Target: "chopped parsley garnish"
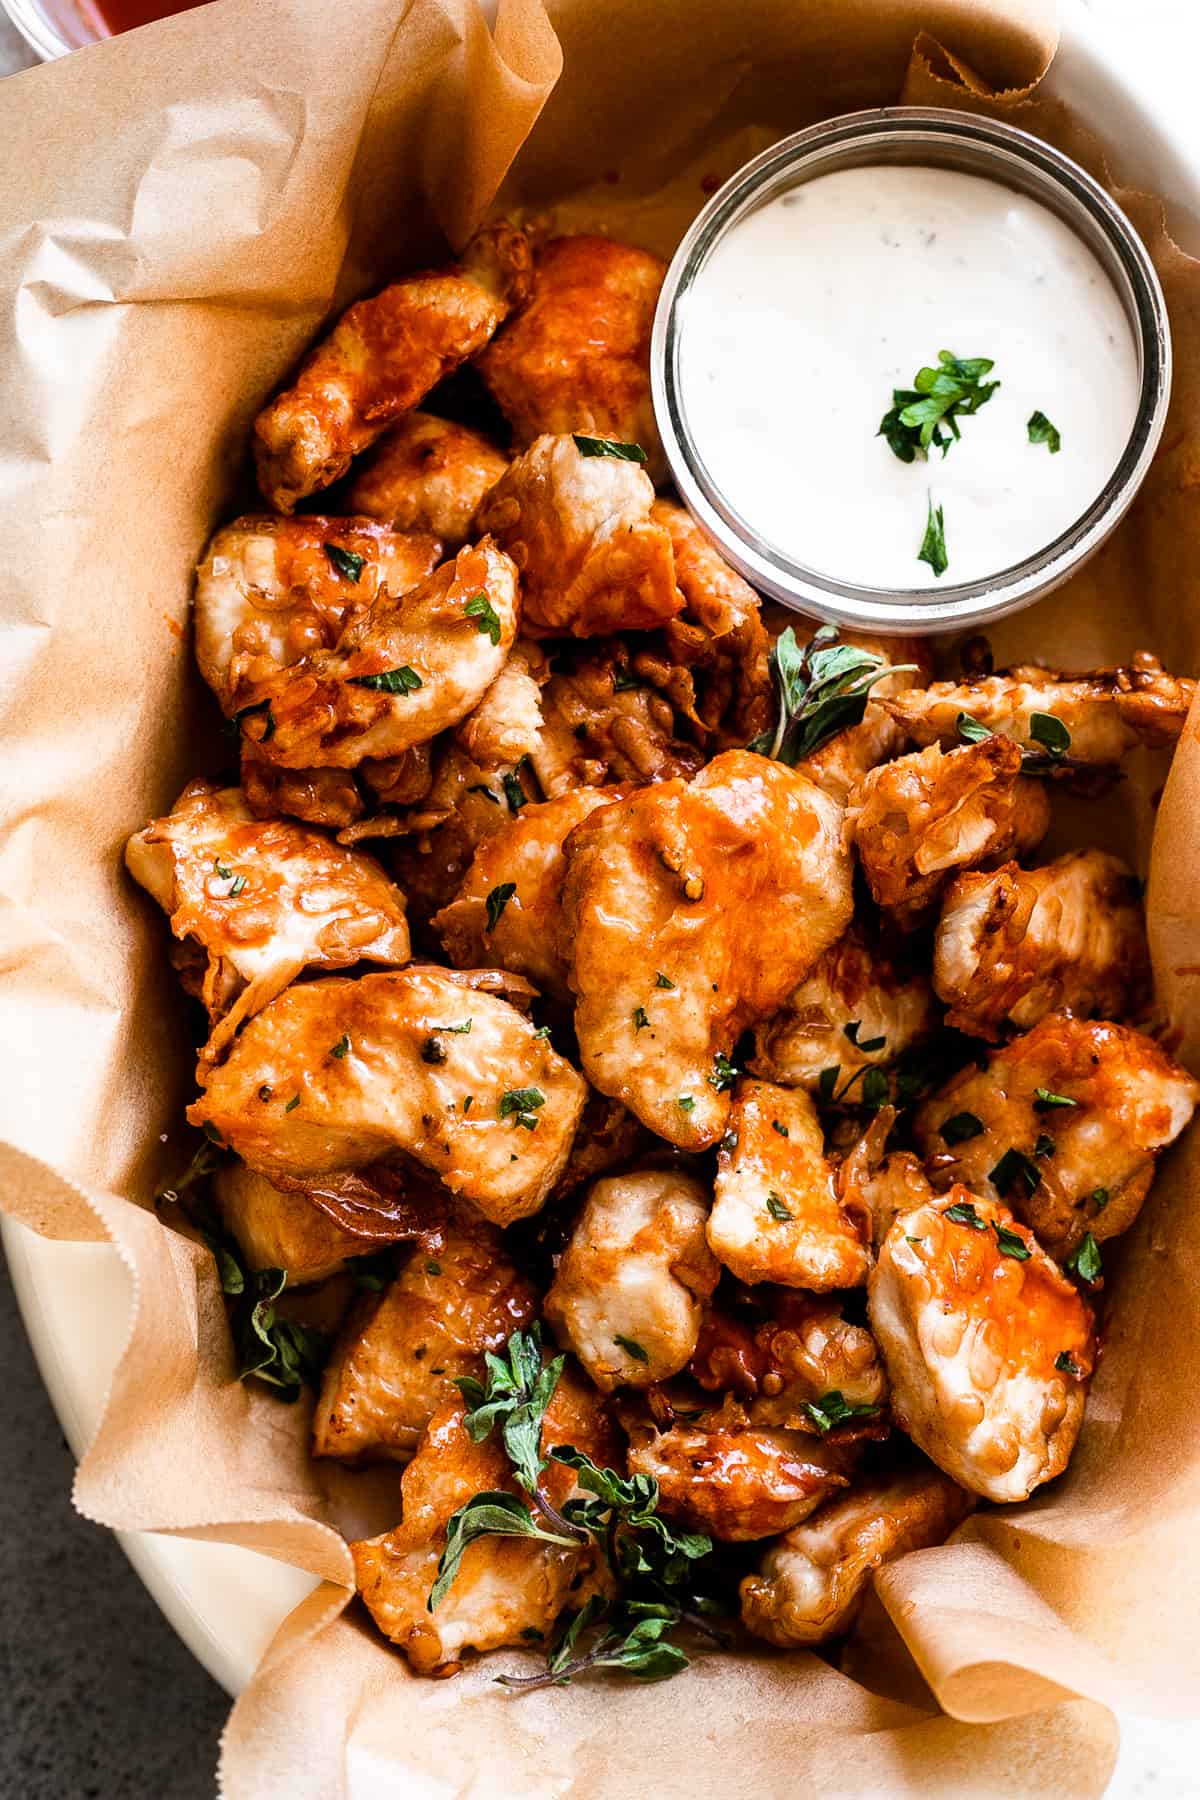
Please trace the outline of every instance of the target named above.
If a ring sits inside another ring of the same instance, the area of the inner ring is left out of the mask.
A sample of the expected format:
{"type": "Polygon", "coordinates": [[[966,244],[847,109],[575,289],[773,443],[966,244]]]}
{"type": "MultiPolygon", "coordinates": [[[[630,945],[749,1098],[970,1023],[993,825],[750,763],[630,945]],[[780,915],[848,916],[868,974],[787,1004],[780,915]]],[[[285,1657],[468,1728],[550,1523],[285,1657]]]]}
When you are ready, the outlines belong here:
{"type": "Polygon", "coordinates": [[[864,1053],[870,1053],[883,1048],[886,1044],[886,1035],[881,1035],[865,1040],[860,1040],[859,1034],[861,1027],[861,1020],[854,1020],[847,1023],[843,1028],[843,1032],[850,1043],[864,1053]]]}
{"type": "Polygon", "coordinates": [[[779,710],[775,727],[752,741],[747,748],[793,767],[830,736],[862,721],[871,687],[886,675],[911,670],[914,665],[894,665],[875,652],[837,641],[836,627],[821,626],[802,650],[792,627],[786,627],[770,654],[769,663],[779,710]]]}
{"type": "Polygon", "coordinates": [[[493,645],[499,646],[502,630],[501,621],[485,591],[480,591],[469,598],[464,604],[464,613],[466,617],[474,619],[479,632],[488,635],[493,645]]]}
{"type": "Polygon", "coordinates": [[[400,667],[380,673],[348,678],[350,684],[394,695],[404,696],[421,689],[424,685],[421,677],[408,664],[400,667]]]}
{"type": "Polygon", "coordinates": [[[694,1110],[695,1104],[695,1099],[689,1096],[682,1096],[677,1098],[676,1105],[684,1112],[689,1114],[694,1110]]]}
{"type": "Polygon", "coordinates": [[[863,1064],[849,1075],[840,1090],[836,1087],[842,1066],[834,1065],[821,1070],[818,1077],[818,1097],[823,1105],[841,1105],[855,1084],[862,1082],[858,1102],[850,1102],[876,1111],[889,1100],[889,1083],[886,1071],[879,1066],[863,1064]]]}
{"type": "Polygon", "coordinates": [[[962,711],[956,716],[955,729],[958,736],[968,743],[976,743],[984,741],[993,735],[991,729],[968,713],[962,711]]]}
{"type": "Polygon", "coordinates": [[[227,898],[236,898],[245,888],[247,884],[247,877],[243,874],[238,874],[234,879],[230,887],[227,898]]]}
{"type": "Polygon", "coordinates": [[[230,868],[222,866],[219,855],[214,858],[213,868],[219,879],[226,880],[232,879],[234,871],[230,868]]]}
{"type": "Polygon", "coordinates": [[[993,1219],[991,1223],[996,1233],[998,1248],[1001,1254],[1018,1261],[1030,1260],[1031,1251],[1018,1234],[993,1219]]]}
{"type": "Polygon", "coordinates": [[[1057,454],[1061,447],[1061,437],[1058,430],[1041,410],[1035,410],[1027,422],[1028,441],[1033,445],[1046,444],[1051,454],[1057,454]]]}
{"type": "Polygon", "coordinates": [[[1098,1214],[1106,1208],[1110,1198],[1109,1192],[1106,1188],[1100,1187],[1093,1191],[1091,1197],[1095,1205],[1098,1214]]]}
{"type": "Polygon", "coordinates": [[[1031,738],[1045,749],[1049,756],[1056,759],[1066,754],[1071,744],[1071,733],[1064,723],[1054,715],[1036,711],[1030,713],[1029,728],[1031,738]]]}
{"type": "Polygon", "coordinates": [[[641,1343],[619,1333],[614,1335],[613,1342],[636,1361],[642,1364],[649,1364],[649,1355],[641,1343]]]}
{"type": "Polygon", "coordinates": [[[349,551],[331,542],[323,543],[324,553],[335,570],[346,579],[356,585],[359,581],[366,561],[362,555],[349,551]]]}
{"type": "Polygon", "coordinates": [[[936,577],[940,578],[949,566],[946,546],[943,507],[939,504],[935,509],[931,493],[927,498],[927,521],[917,559],[928,564],[936,577]]]}
{"type": "Polygon", "coordinates": [[[824,1394],[816,1403],[804,1402],[803,1410],[822,1435],[837,1426],[855,1418],[876,1416],[880,1411],[879,1404],[857,1403],[847,1402],[840,1391],[834,1390],[824,1394]]]}
{"type": "Polygon", "coordinates": [[[779,1222],[793,1221],[794,1215],[784,1203],[781,1197],[774,1189],[768,1193],[767,1204],[767,1209],[771,1218],[779,1222]]]}
{"type": "Polygon", "coordinates": [[[649,1020],[644,1008],[640,1006],[633,1010],[632,1019],[635,1032],[639,1032],[644,1029],[649,1025],[649,1020]]]}
{"type": "Polygon", "coordinates": [[[1079,1366],[1068,1351],[1062,1351],[1056,1356],[1054,1366],[1059,1371],[1078,1378],[1082,1372],[1079,1366]]]}
{"type": "Polygon", "coordinates": [[[425,1268],[425,1272],[430,1275],[436,1277],[442,1275],[442,1265],[438,1262],[434,1260],[426,1261],[425,1268]]]}
{"type": "Polygon", "coordinates": [[[465,1035],[471,1032],[474,1019],[468,1018],[462,1023],[455,1025],[444,1025],[438,1028],[450,1034],[465,1035]]]}
{"type": "Polygon", "coordinates": [[[514,1117],[514,1123],[530,1131],[537,1127],[536,1111],[545,1104],[545,1096],[535,1087],[506,1091],[499,1099],[498,1118],[514,1117]]]}
{"type": "Polygon", "coordinates": [[[1052,1157],[1056,1152],[1056,1144],[1054,1139],[1045,1134],[1040,1134],[1035,1144],[1034,1157],[1047,1158],[1052,1157]]]}
{"type": "Polygon", "coordinates": [[[1093,1234],[1089,1230],[1084,1235],[1078,1246],[1067,1258],[1064,1265],[1067,1272],[1077,1275],[1081,1280],[1090,1285],[1095,1283],[1100,1277],[1102,1270],[1101,1256],[1097,1242],[1093,1234]]]}
{"type": "Polygon", "coordinates": [[[523,789],[520,777],[522,767],[528,758],[524,757],[510,770],[505,772],[502,778],[502,785],[510,812],[516,814],[527,801],[527,797],[523,789]]]}
{"type": "Polygon", "coordinates": [[[655,987],[658,989],[673,991],[676,989],[676,984],[660,971],[656,975],[655,987]]]}
{"type": "Polygon", "coordinates": [[[1028,1194],[1032,1194],[1041,1183],[1041,1172],[1030,1159],[1014,1147],[1010,1147],[991,1170],[988,1178],[1000,1194],[1008,1193],[1018,1181],[1023,1182],[1028,1194]]]}
{"type": "Polygon", "coordinates": [[[789,1128],[776,1118],[772,1122],[772,1128],[776,1133],[785,1138],[790,1136],[789,1128]]]}
{"type": "Polygon", "coordinates": [[[964,1225],[975,1231],[986,1231],[986,1223],[979,1215],[974,1205],[968,1202],[958,1202],[947,1209],[944,1217],[951,1222],[964,1225]]]}
{"type": "Polygon", "coordinates": [[[984,1129],[983,1125],[976,1115],[965,1111],[948,1117],[940,1128],[940,1135],[948,1147],[972,1139],[982,1134],[984,1129]]]}
{"type": "Polygon", "coordinates": [[[494,931],[506,906],[516,892],[516,883],[509,882],[499,885],[491,890],[486,898],[487,928],[488,933],[494,931]]]}
{"type": "Polygon", "coordinates": [[[348,1034],[344,1033],[340,1039],[332,1046],[329,1053],[331,1057],[340,1060],[345,1058],[349,1052],[351,1046],[348,1034]]]}
{"type": "Polygon", "coordinates": [[[547,1025],[543,1025],[535,1030],[533,1034],[534,1038],[540,1040],[549,1040],[552,1035],[551,1028],[547,1025]]]}
{"type": "Polygon", "coordinates": [[[1056,1108],[1069,1108],[1078,1106],[1078,1101],[1040,1086],[1034,1089],[1035,1096],[1034,1107],[1035,1111],[1044,1111],[1056,1108]]]}
{"type": "Polygon", "coordinates": [[[301,1095],[297,1092],[287,1103],[284,1109],[285,1113],[290,1113],[300,1105],[301,1095]]]}
{"type": "Polygon", "coordinates": [[[643,464],[648,460],[646,453],[639,444],[573,434],[573,441],[583,457],[607,457],[643,464]]]}
{"type": "Polygon", "coordinates": [[[463,1115],[466,1116],[469,1112],[474,1102],[474,1095],[469,1095],[464,1098],[462,1107],[463,1115]]]}
{"type": "Polygon", "coordinates": [[[708,1084],[719,1093],[732,1089],[741,1071],[722,1053],[718,1052],[715,1059],[714,1072],[707,1078],[708,1084]]]}
{"type": "Polygon", "coordinates": [[[943,458],[960,434],[958,419],[974,414],[985,404],[1000,385],[999,381],[985,382],[982,378],[992,371],[993,360],[985,358],[959,358],[943,349],[938,354],[938,368],[924,367],[916,373],[912,390],[893,389],[893,405],[884,416],[878,430],[899,460],[911,464],[918,455],[927,456],[931,447],[941,449],[943,458]]]}

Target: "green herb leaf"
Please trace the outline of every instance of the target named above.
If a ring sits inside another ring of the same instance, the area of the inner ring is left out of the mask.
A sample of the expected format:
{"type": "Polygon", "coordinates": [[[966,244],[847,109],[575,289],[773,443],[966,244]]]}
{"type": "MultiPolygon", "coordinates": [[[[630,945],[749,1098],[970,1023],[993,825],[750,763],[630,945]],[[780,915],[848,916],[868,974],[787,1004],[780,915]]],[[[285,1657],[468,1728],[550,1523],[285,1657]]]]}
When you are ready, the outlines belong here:
{"type": "Polygon", "coordinates": [[[509,882],[497,886],[490,891],[486,899],[487,929],[489,933],[494,931],[506,906],[517,890],[515,883],[509,882]]]}
{"type": "Polygon", "coordinates": [[[523,756],[513,769],[505,772],[502,777],[502,785],[510,812],[516,814],[527,801],[527,797],[523,789],[520,777],[521,768],[529,759],[523,756]]]}
{"type": "Polygon", "coordinates": [[[1035,1095],[1034,1109],[1039,1112],[1057,1108],[1069,1108],[1079,1106],[1079,1101],[1039,1086],[1034,1089],[1035,1095]]]}
{"type": "Polygon", "coordinates": [[[1040,410],[1035,410],[1027,422],[1028,441],[1033,445],[1046,444],[1051,454],[1057,454],[1061,447],[1061,437],[1059,431],[1040,410]]]}
{"type": "Polygon", "coordinates": [[[1000,1194],[1007,1194],[1018,1181],[1022,1182],[1030,1196],[1041,1183],[1041,1172],[1030,1159],[1013,1147],[1009,1147],[989,1173],[989,1180],[1000,1194]]]}
{"type": "Polygon", "coordinates": [[[1056,1144],[1054,1139],[1045,1134],[1040,1134],[1036,1141],[1034,1152],[1035,1157],[1048,1158],[1054,1155],[1056,1151],[1056,1144]]]}
{"type": "Polygon", "coordinates": [[[535,1087],[506,1091],[500,1099],[498,1112],[501,1119],[514,1114],[518,1114],[539,1108],[545,1104],[545,1097],[540,1090],[535,1087]]]}
{"type": "Polygon", "coordinates": [[[468,1018],[465,1022],[454,1025],[442,1025],[438,1029],[449,1034],[462,1035],[468,1034],[472,1031],[473,1018],[468,1018]]]}
{"type": "Polygon", "coordinates": [[[318,1389],[322,1367],[328,1344],[323,1334],[301,1324],[278,1317],[274,1304],[286,1285],[287,1273],[281,1269],[265,1269],[246,1273],[243,1296],[235,1308],[232,1320],[239,1379],[254,1377],[278,1389],[282,1399],[295,1400],[303,1384],[318,1389]]]}
{"type": "Polygon", "coordinates": [[[501,805],[500,797],[485,784],[479,783],[468,787],[465,792],[480,794],[491,803],[495,805],[501,805]]]}
{"type": "Polygon", "coordinates": [[[972,1139],[982,1134],[984,1129],[983,1125],[976,1115],[969,1112],[962,1112],[949,1117],[940,1128],[940,1135],[947,1146],[952,1146],[972,1139]]]}
{"type": "Polygon", "coordinates": [[[351,1046],[348,1034],[344,1034],[331,1048],[329,1053],[331,1057],[340,1060],[345,1058],[349,1052],[351,1046]]]}
{"type": "Polygon", "coordinates": [[[1001,1254],[1018,1261],[1030,1260],[1031,1251],[1018,1234],[1003,1226],[993,1219],[991,1223],[997,1235],[998,1248],[1001,1254]]]}
{"type": "Polygon", "coordinates": [[[1078,1378],[1082,1372],[1079,1366],[1068,1351],[1062,1351],[1056,1356],[1054,1365],[1057,1370],[1078,1378]]]}
{"type": "Polygon", "coordinates": [[[355,584],[359,582],[366,561],[362,555],[346,550],[330,541],[323,544],[324,552],[334,569],[346,579],[355,584]]]}
{"type": "Polygon", "coordinates": [[[1091,1196],[1096,1208],[1097,1214],[1101,1213],[1107,1206],[1110,1198],[1109,1192],[1106,1188],[1100,1187],[1093,1191],[1091,1196]]]}
{"type": "Polygon", "coordinates": [[[431,1614],[440,1603],[455,1579],[464,1554],[471,1544],[481,1537],[495,1535],[531,1538],[565,1547],[576,1548],[577,1540],[559,1533],[545,1531],[535,1523],[528,1509],[516,1495],[502,1491],[489,1491],[477,1495],[454,1513],[448,1524],[446,1545],[438,1564],[437,1576],[426,1604],[431,1614]]]}
{"type": "Polygon", "coordinates": [[[947,1209],[944,1216],[949,1221],[966,1226],[973,1230],[980,1231],[986,1230],[986,1223],[979,1215],[974,1205],[968,1202],[958,1202],[947,1209]]]}
{"type": "Polygon", "coordinates": [[[469,598],[464,604],[464,613],[466,617],[474,619],[479,632],[488,635],[493,645],[498,646],[501,640],[502,628],[500,617],[496,612],[486,592],[480,591],[469,598]]]}
{"type": "Polygon", "coordinates": [[[644,464],[648,460],[646,453],[638,444],[574,434],[574,443],[583,457],[607,457],[644,464]]]}
{"type": "Polygon", "coordinates": [[[222,865],[219,855],[214,858],[213,868],[219,879],[226,880],[232,879],[234,873],[233,869],[222,865]]]}
{"type": "Polygon", "coordinates": [[[928,564],[937,578],[944,574],[949,565],[945,538],[944,513],[941,504],[935,508],[930,494],[927,498],[927,521],[917,559],[928,564]]]}
{"type": "Polygon", "coordinates": [[[840,1391],[834,1390],[825,1394],[815,1403],[807,1402],[803,1404],[803,1410],[822,1435],[839,1425],[855,1418],[876,1416],[881,1410],[878,1404],[858,1403],[848,1403],[840,1391]]]}
{"type": "Polygon", "coordinates": [[[676,989],[676,984],[660,971],[656,975],[655,987],[658,989],[673,991],[676,989]]]}
{"type": "Polygon", "coordinates": [[[893,452],[903,462],[912,463],[918,455],[927,456],[931,446],[942,450],[943,457],[960,434],[958,419],[973,414],[988,401],[1001,383],[982,381],[995,365],[988,358],[959,358],[944,350],[938,352],[938,368],[924,367],[916,373],[912,390],[893,389],[893,404],[882,420],[877,433],[884,436],[893,452]]]}
{"type": "Polygon", "coordinates": [[[1089,1230],[1075,1249],[1067,1258],[1064,1265],[1067,1272],[1077,1275],[1081,1280],[1090,1285],[1095,1283],[1100,1277],[1102,1272],[1102,1261],[1097,1241],[1089,1230]]]}
{"type": "Polygon", "coordinates": [[[635,1032],[639,1032],[647,1027],[649,1024],[648,1016],[644,1008],[640,1006],[635,1008],[632,1017],[635,1032]]]}
{"type": "Polygon", "coordinates": [[[1057,759],[1066,754],[1071,744],[1071,733],[1064,723],[1054,715],[1035,711],[1030,714],[1029,725],[1030,735],[1033,740],[1042,745],[1051,757],[1057,759]]]}
{"type": "Polygon", "coordinates": [[[861,1027],[861,1020],[855,1020],[847,1023],[842,1029],[849,1042],[861,1051],[868,1054],[883,1048],[887,1041],[886,1036],[882,1035],[865,1040],[860,1039],[859,1034],[861,1027]]]}
{"type": "Polygon", "coordinates": [[[740,1071],[723,1053],[718,1052],[715,1059],[714,1072],[706,1080],[718,1093],[733,1089],[740,1071]]]}
{"type": "Polygon", "coordinates": [[[536,1495],[539,1474],[547,1466],[540,1449],[543,1418],[557,1386],[566,1359],[561,1354],[542,1366],[540,1330],[536,1323],[528,1333],[518,1330],[509,1337],[503,1356],[485,1352],[486,1388],[471,1376],[455,1380],[469,1408],[463,1422],[473,1442],[480,1443],[488,1437],[498,1422],[502,1427],[502,1439],[518,1481],[530,1496],[536,1495]]]}
{"type": "Polygon", "coordinates": [[[247,884],[247,877],[243,874],[238,874],[234,879],[230,887],[227,898],[236,898],[245,888],[247,884]]]}
{"type": "Polygon", "coordinates": [[[380,673],[348,678],[349,684],[398,696],[404,696],[421,689],[424,685],[421,677],[408,664],[400,667],[380,673]]]}
{"type": "Polygon", "coordinates": [[[788,1139],[790,1135],[789,1128],[780,1121],[776,1119],[772,1121],[772,1129],[781,1136],[788,1139]]]}
{"type": "Polygon", "coordinates": [[[823,1104],[832,1104],[837,1081],[840,1072],[840,1065],[834,1065],[821,1070],[818,1077],[818,1097],[823,1104]]]}
{"type": "Polygon", "coordinates": [[[802,650],[792,627],[788,626],[780,636],[768,659],[778,706],[776,726],[751,742],[748,749],[793,766],[832,735],[861,721],[873,685],[889,674],[908,671],[913,665],[893,665],[876,653],[836,641],[838,632],[831,626],[820,627],[802,650]]]}
{"type": "Polygon", "coordinates": [[[298,1092],[288,1101],[284,1108],[285,1114],[292,1112],[300,1105],[301,1096],[298,1092]]]}
{"type": "Polygon", "coordinates": [[[982,742],[994,735],[991,729],[965,711],[960,711],[955,722],[956,734],[966,742],[973,743],[982,742]]]}
{"type": "Polygon", "coordinates": [[[642,1364],[649,1364],[649,1353],[639,1342],[621,1334],[614,1334],[614,1343],[621,1348],[636,1361],[642,1364]]]}
{"type": "Polygon", "coordinates": [[[778,1222],[785,1222],[794,1220],[794,1215],[784,1203],[781,1197],[774,1189],[768,1192],[767,1209],[770,1217],[778,1222]]]}
{"type": "Polygon", "coordinates": [[[687,1096],[682,1096],[677,1098],[676,1105],[683,1111],[689,1114],[694,1110],[695,1104],[694,1098],[687,1096]]]}

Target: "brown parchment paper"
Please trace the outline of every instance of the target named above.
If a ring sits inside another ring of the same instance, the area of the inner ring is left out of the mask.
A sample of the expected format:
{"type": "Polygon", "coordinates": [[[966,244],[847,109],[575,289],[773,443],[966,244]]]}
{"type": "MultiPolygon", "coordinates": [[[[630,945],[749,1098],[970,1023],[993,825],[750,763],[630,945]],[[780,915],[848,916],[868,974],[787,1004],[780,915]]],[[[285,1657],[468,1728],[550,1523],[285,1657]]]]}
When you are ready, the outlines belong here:
{"type": "MultiPolygon", "coordinates": [[[[230,1800],[424,1797],[689,1795],[1099,1795],[1116,1754],[1110,1706],[1186,1714],[1200,1685],[1200,1634],[1189,1555],[1200,1523],[1200,1431],[1191,1376],[1200,1329],[1200,1142],[1193,1131],[1166,1161],[1137,1228],[1111,1253],[1106,1351],[1070,1472],[1024,1507],[977,1515],[946,1545],[888,1569],[838,1672],[813,1655],[708,1658],[664,1688],[591,1683],[514,1700],[493,1686],[487,1660],[450,1683],[418,1682],[346,1604],[351,1568],[339,1530],[395,1515],[398,1477],[318,1474],[305,1455],[306,1415],[234,1382],[223,1314],[208,1256],[161,1226],[144,1202],[178,1165],[178,1127],[193,1062],[159,918],[120,874],[123,840],[222,754],[185,643],[191,567],[212,525],[237,502],[250,418],[333,304],[462,238],[494,200],[612,229],[667,252],[712,185],[765,141],[828,113],[902,98],[994,109],[1061,145],[1105,178],[1100,141],[1036,89],[1056,46],[1053,7],[1037,0],[562,0],[502,0],[491,32],[468,0],[219,0],[218,4],[0,84],[0,283],[6,404],[0,461],[0,1046],[0,1202],[47,1237],[112,1241],[130,1275],[129,1342],[75,1488],[79,1510],[99,1522],[248,1544],[323,1580],[285,1623],[234,1711],[223,1749],[223,1787],[230,1800]]],[[[1183,673],[1200,670],[1200,620],[1191,589],[1200,554],[1200,270],[1166,238],[1157,201],[1117,191],[1148,240],[1168,296],[1178,357],[1171,421],[1140,500],[1115,538],[1067,590],[997,630],[997,649],[1071,666],[1114,660],[1145,644],[1183,673]]],[[[1061,839],[1118,846],[1151,876],[1148,903],[1158,982],[1185,1056],[1200,1069],[1200,739],[1192,719],[1156,808],[1166,762],[1143,755],[1103,808],[1058,807],[1061,839]]]]}

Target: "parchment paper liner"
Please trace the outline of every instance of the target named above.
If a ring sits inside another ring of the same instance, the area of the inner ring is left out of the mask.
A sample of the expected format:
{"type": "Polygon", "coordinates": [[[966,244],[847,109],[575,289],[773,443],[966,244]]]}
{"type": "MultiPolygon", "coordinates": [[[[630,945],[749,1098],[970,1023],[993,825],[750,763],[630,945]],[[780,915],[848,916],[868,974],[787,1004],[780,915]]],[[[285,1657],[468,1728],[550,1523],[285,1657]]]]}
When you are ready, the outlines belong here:
{"type": "MultiPolygon", "coordinates": [[[[122,841],[222,752],[185,648],[190,568],[214,521],[238,503],[249,419],[333,304],[462,238],[496,197],[669,250],[706,192],[759,144],[822,115],[899,98],[964,105],[1017,118],[1105,175],[1097,140],[1036,87],[1056,44],[1052,8],[1038,0],[862,0],[561,4],[550,8],[565,60],[537,0],[502,0],[493,35],[467,0],[227,0],[0,85],[0,203],[8,420],[0,479],[0,536],[5,558],[0,964],[5,1076],[0,1098],[0,1192],[10,1214],[50,1237],[113,1242],[131,1276],[130,1339],[75,1494],[90,1519],[251,1545],[324,1580],[285,1624],[235,1710],[224,1748],[224,1792],[236,1800],[279,1796],[658,1794],[1098,1795],[1116,1752],[1110,1705],[1175,1715],[1192,1709],[1200,1659],[1189,1552],[1200,1520],[1200,1428],[1191,1380],[1200,1304],[1194,1135],[1167,1160],[1139,1225],[1107,1259],[1115,1305],[1083,1435],[1068,1476],[1022,1508],[975,1516],[948,1545],[886,1570],[844,1662],[870,1689],[811,1656],[710,1658],[665,1688],[587,1683],[515,1701],[493,1687],[494,1658],[450,1683],[418,1682],[344,1604],[351,1571],[338,1529],[395,1506],[396,1473],[326,1480],[306,1459],[305,1414],[233,1382],[223,1315],[208,1259],[139,1206],[177,1165],[175,1133],[192,1076],[186,1021],[163,951],[164,925],[120,875],[122,841]]],[[[1151,646],[1175,669],[1200,668],[1200,621],[1190,595],[1199,550],[1200,272],[1166,237],[1157,201],[1113,189],[1149,241],[1168,296],[1178,357],[1172,419],[1144,493],[1111,545],[1063,593],[995,631],[997,650],[1087,667],[1151,646]]],[[[1155,816],[1163,759],[1134,757],[1129,781],[1101,808],[1058,807],[1061,841],[1104,841],[1150,870],[1149,910],[1159,989],[1193,1068],[1200,1057],[1200,753],[1192,719],[1155,816]]]]}

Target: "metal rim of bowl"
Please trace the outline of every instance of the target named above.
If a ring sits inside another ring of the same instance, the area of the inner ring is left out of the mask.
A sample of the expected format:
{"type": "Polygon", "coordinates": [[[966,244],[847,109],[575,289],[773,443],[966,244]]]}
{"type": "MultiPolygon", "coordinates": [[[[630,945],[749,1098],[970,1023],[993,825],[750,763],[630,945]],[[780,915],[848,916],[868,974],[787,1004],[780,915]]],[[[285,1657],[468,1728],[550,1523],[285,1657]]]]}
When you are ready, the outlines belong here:
{"type": "Polygon", "coordinates": [[[1165,302],[1156,272],[1138,233],[1103,188],[1074,161],[1021,129],[950,109],[890,107],[847,114],[788,136],[746,164],[705,204],[675,253],[663,285],[652,333],[651,368],[653,404],[668,463],[682,498],[707,535],[751,585],[799,611],[842,625],[891,633],[934,632],[990,622],[1030,604],[1064,582],[1105,541],[1132,503],[1163,433],[1171,387],[1171,344],[1165,302]],[[988,577],[939,589],[882,589],[840,580],[806,565],[758,536],[750,523],[729,504],[712,481],[688,428],[678,393],[678,302],[724,233],[769,197],[832,169],[876,161],[941,164],[999,180],[1049,205],[1101,260],[1129,319],[1139,362],[1139,401],[1130,437],[1116,468],[1091,506],[1042,551],[988,577]]]}

